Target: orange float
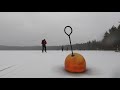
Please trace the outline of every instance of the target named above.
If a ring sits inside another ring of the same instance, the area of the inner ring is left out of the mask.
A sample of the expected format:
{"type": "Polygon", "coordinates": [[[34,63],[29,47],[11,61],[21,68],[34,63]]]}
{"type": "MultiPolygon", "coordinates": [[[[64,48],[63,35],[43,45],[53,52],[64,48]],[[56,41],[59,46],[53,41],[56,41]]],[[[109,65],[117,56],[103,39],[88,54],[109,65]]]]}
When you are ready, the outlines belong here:
{"type": "Polygon", "coordinates": [[[73,53],[74,55],[73,57],[72,54],[70,54],[66,57],[65,62],[65,69],[66,71],[78,73],[79,72],[85,72],[86,70],[86,64],[85,60],[83,56],[77,53],[73,53]]]}

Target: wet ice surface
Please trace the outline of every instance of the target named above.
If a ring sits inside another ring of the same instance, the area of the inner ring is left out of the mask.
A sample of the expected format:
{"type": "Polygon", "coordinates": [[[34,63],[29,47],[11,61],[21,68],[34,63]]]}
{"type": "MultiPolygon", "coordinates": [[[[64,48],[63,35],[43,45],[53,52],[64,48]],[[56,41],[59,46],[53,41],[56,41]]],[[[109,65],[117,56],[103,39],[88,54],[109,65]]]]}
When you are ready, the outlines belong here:
{"type": "Polygon", "coordinates": [[[65,52],[59,51],[48,51],[47,53],[43,53],[40,51],[19,51],[2,51],[1,49],[0,54],[0,78],[120,78],[120,52],[108,51],[73,51],[82,55],[83,55],[86,61],[87,67],[87,71],[84,73],[69,73],[64,70],[64,63],[66,56],[72,52],[68,51],[63,51],[65,52]]]}

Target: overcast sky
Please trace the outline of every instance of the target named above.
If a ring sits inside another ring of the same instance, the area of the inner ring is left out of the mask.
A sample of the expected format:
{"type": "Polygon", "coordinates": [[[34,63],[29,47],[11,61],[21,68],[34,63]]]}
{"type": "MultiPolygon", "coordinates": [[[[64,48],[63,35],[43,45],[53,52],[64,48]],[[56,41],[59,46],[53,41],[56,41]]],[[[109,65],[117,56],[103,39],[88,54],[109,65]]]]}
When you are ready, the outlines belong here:
{"type": "Polygon", "coordinates": [[[11,45],[18,46],[26,46],[41,45],[41,40],[45,38],[47,40],[48,44],[48,46],[55,45],[62,45],[69,44],[69,39],[67,35],[65,35],[64,30],[65,26],[69,25],[70,26],[73,28],[73,32],[71,36],[72,42],[72,44],[86,42],[90,40],[101,40],[105,31],[108,31],[113,25],[117,26],[120,24],[118,23],[120,20],[120,12],[0,12],[0,45],[6,45],[13,46],[11,45]]]}

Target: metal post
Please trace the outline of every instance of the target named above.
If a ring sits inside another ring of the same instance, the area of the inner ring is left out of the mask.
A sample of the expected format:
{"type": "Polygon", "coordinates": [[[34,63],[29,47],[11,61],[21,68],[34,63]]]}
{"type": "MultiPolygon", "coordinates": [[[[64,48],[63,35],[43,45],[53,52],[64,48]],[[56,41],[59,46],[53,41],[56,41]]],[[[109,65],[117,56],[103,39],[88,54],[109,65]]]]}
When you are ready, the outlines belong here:
{"type": "Polygon", "coordinates": [[[72,56],[74,56],[73,53],[73,49],[71,43],[71,39],[69,35],[70,47],[71,45],[72,56]]]}

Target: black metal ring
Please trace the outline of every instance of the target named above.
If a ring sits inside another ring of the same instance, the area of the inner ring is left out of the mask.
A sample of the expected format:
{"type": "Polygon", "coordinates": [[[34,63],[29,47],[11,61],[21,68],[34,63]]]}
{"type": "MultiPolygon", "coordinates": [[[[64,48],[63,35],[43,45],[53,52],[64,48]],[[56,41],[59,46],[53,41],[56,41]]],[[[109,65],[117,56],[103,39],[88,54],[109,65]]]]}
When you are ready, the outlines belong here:
{"type": "Polygon", "coordinates": [[[65,35],[66,33],[69,37],[71,35],[73,31],[71,26],[70,26],[66,26],[64,29],[65,35]],[[71,33],[69,35],[66,31],[66,28],[69,27],[71,29],[71,33]]]}

